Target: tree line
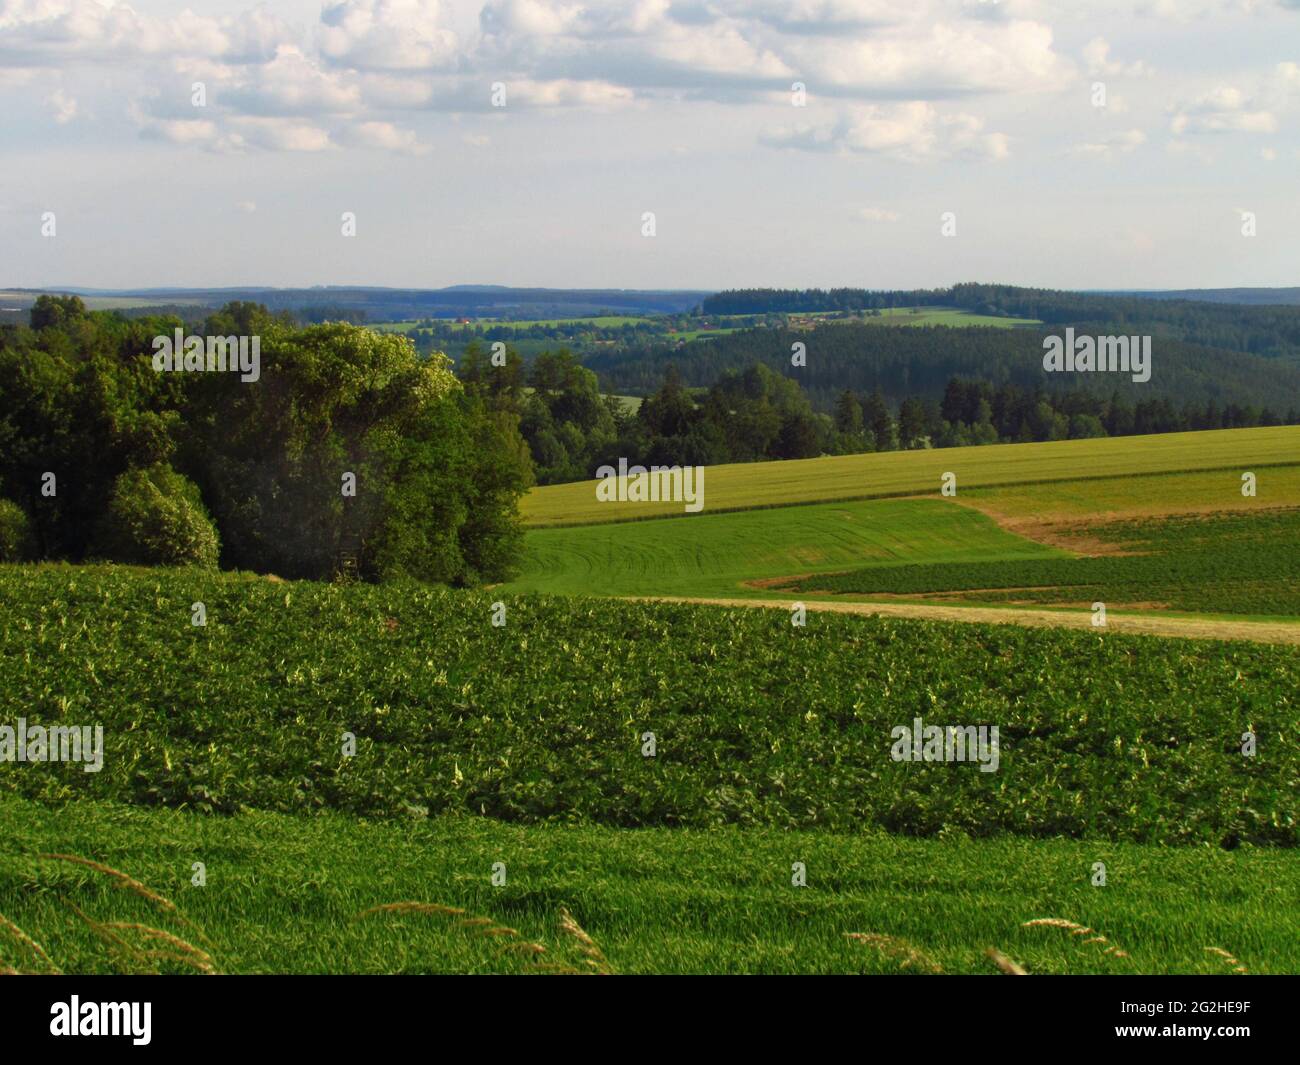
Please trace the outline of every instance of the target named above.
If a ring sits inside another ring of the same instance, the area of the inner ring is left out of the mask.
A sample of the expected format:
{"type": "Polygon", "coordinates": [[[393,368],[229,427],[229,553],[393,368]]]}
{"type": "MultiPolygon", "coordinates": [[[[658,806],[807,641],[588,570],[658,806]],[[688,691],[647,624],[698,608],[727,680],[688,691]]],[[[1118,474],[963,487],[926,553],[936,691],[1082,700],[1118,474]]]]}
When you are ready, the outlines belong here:
{"type": "Polygon", "coordinates": [[[937,392],[909,393],[895,403],[879,388],[839,389],[828,412],[817,411],[801,384],[761,363],[724,370],[706,387],[691,387],[673,363],[667,364],[657,387],[634,412],[617,397],[602,396],[598,376],[567,350],[543,353],[529,365],[510,347],[496,365],[481,346],[471,344],[457,370],[468,392],[519,423],[539,485],[589,479],[603,465],[617,466],[620,457],[641,465],[706,465],[891,450],[1053,440],[1299,423],[1300,412],[1292,410],[1284,417],[1271,408],[1216,401],[1178,405],[1160,396],[1134,400],[1123,391],[1054,390],[980,378],[950,376],[937,392]]]}

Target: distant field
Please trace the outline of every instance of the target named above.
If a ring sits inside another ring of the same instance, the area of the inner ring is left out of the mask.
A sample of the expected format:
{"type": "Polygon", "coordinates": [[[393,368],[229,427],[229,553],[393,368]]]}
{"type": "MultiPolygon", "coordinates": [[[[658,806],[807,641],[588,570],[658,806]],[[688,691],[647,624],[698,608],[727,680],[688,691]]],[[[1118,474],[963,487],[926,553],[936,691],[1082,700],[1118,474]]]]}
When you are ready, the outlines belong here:
{"type": "MultiPolygon", "coordinates": [[[[91,918],[164,926],[183,938],[199,940],[219,973],[514,973],[538,971],[537,962],[590,972],[576,941],[556,927],[561,906],[592,936],[613,973],[898,973],[903,961],[887,949],[852,940],[845,933],[875,934],[921,951],[927,965],[952,973],[997,975],[984,951],[994,945],[1035,974],[1220,973],[1228,970],[1206,946],[1227,948],[1254,974],[1300,971],[1300,940],[1294,934],[1294,903],[1300,895],[1300,865],[1292,853],[1261,849],[1175,848],[1091,840],[916,840],[871,833],[836,834],[779,828],[622,830],[597,826],[521,826],[470,817],[375,823],[334,815],[299,817],[253,812],[218,819],[184,811],[81,802],[55,809],[0,794],[0,913],[26,931],[69,973],[111,972],[104,943],[69,907],[74,904],[91,918]],[[190,926],[84,867],[35,857],[49,851],[84,856],[129,873],[174,902],[190,926]],[[359,915],[364,909],[407,900],[451,906],[518,932],[504,943],[540,945],[546,953],[503,948],[503,934],[486,937],[455,914],[359,915]],[[1023,927],[1026,920],[1061,917],[1096,929],[1128,956],[1116,957],[1062,929],[1023,927]],[[1106,889],[1092,887],[1088,874],[1095,861],[1106,862],[1106,889]],[[496,861],[506,865],[506,885],[491,888],[488,875],[496,861]],[[806,864],[807,887],[790,886],[793,861],[806,864]],[[207,885],[191,886],[191,862],[207,864],[207,885]]],[[[0,964],[44,968],[18,941],[1,938],[0,964]]]]}
{"type": "MultiPolygon", "coordinates": [[[[1102,478],[1124,478],[1108,491],[1124,493],[1128,479],[1142,475],[1221,470],[1221,479],[1201,482],[1201,489],[1214,484],[1212,499],[1240,499],[1240,472],[1300,464],[1300,426],[1246,429],[883,453],[707,467],[705,475],[705,513],[806,503],[938,493],[943,472],[956,473],[959,497],[968,489],[1102,478]]],[[[521,501],[521,512],[529,526],[591,524],[683,515],[683,504],[670,502],[602,503],[596,497],[594,480],[535,488],[521,501]]],[[[1271,473],[1260,481],[1263,486],[1273,484],[1271,473]]],[[[1171,481],[1169,492],[1183,490],[1171,481]]],[[[1282,483],[1294,484],[1288,473],[1282,483]]]]}
{"type": "Polygon", "coordinates": [[[728,335],[740,331],[742,327],[718,327],[706,330],[699,329],[665,334],[666,338],[670,340],[690,342],[705,338],[715,337],[721,335],[728,335]]]}
{"type": "Polygon", "coordinates": [[[1064,553],[1005,532],[983,514],[939,500],[903,499],[778,508],[657,521],[529,530],[522,576],[503,590],[565,594],[730,596],[763,594],[741,587],[744,580],[833,571],[867,564],[946,563],[1067,557],[1064,553]]]}
{"type": "Polygon", "coordinates": [[[1043,324],[1041,320],[982,315],[956,308],[922,307],[918,308],[882,308],[881,317],[866,317],[865,322],[895,325],[909,325],[926,326],[935,325],[957,327],[986,326],[1005,328],[1038,327],[1043,324]]]}
{"type": "MultiPolygon", "coordinates": [[[[84,295],[80,297],[88,310],[120,310],[167,305],[182,306],[204,306],[206,301],[193,297],[179,295],[173,296],[139,297],[84,295]]],[[[28,308],[33,304],[39,293],[8,291],[0,291],[0,303],[24,309],[28,308]]]]}
{"type": "MultiPolygon", "coordinates": [[[[617,400],[623,409],[634,414],[643,401],[643,397],[622,395],[605,394],[604,398],[617,400]]],[[[531,395],[535,389],[527,386],[524,390],[524,395],[531,395]]]]}
{"type": "Polygon", "coordinates": [[[618,400],[623,408],[630,413],[635,413],[644,401],[643,397],[638,396],[620,395],[612,395],[607,397],[618,400]]]}
{"type": "MultiPolygon", "coordinates": [[[[654,320],[650,318],[626,316],[598,316],[586,318],[568,318],[537,320],[513,320],[482,318],[474,318],[467,327],[462,322],[459,328],[502,328],[519,330],[536,327],[551,328],[570,325],[600,328],[616,328],[654,320]]],[[[381,331],[407,332],[420,327],[423,319],[370,323],[367,327],[381,331]]],[[[457,323],[451,318],[434,319],[442,326],[457,328],[457,323]]]]}

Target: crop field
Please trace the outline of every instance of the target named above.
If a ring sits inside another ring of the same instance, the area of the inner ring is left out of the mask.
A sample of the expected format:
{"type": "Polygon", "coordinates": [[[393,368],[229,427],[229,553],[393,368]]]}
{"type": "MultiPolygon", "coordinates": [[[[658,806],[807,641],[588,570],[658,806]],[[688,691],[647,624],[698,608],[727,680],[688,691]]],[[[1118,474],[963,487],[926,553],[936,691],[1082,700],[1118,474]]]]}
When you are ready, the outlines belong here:
{"type": "Polygon", "coordinates": [[[801,629],[785,613],[541,596],[504,598],[506,625],[491,625],[492,593],[457,593],[401,584],[367,587],[241,579],[199,573],[49,566],[5,569],[0,637],[0,720],[100,721],[105,727],[104,769],[87,774],[79,764],[2,765],[0,789],[51,803],[83,797],[231,814],[245,809],[390,817],[477,813],[507,821],[710,827],[728,824],[857,831],[873,826],[916,837],[952,832],[1226,845],[1298,843],[1300,655],[1293,649],[1186,641],[1155,645],[1138,638],[818,615],[801,629]],[[1001,723],[1001,767],[991,774],[970,765],[921,766],[890,760],[890,729],[936,711],[955,724],[1001,723]],[[1266,754],[1250,761],[1237,752],[1237,738],[1251,727],[1266,754]],[[194,601],[206,603],[207,626],[190,625],[194,601]],[[339,756],[343,733],[356,736],[356,757],[339,756]],[[657,755],[641,753],[646,731],[657,735],[657,755]]]}
{"type": "Polygon", "coordinates": [[[1014,526],[1050,522],[1085,531],[1089,526],[1115,518],[1232,511],[1248,511],[1300,506],[1300,464],[1279,466],[1260,464],[1244,466],[1232,477],[1219,470],[1195,473],[1138,475],[963,490],[957,499],[1014,526]],[[1256,473],[1256,495],[1242,496],[1240,472],[1256,473]]]}
{"type": "MultiPolygon", "coordinates": [[[[116,964],[70,903],[95,920],[160,924],[189,940],[202,929],[204,959],[218,971],[529,972],[544,950],[548,971],[681,972],[994,972],[983,951],[994,944],[1037,972],[1222,972],[1221,946],[1259,972],[1294,970],[1300,945],[1286,932],[1300,887],[1293,849],[1300,840],[1300,652],[1285,648],[818,615],[798,629],[781,613],[565,597],[503,595],[505,626],[490,623],[496,595],[407,585],[328,585],[199,572],[49,565],[0,568],[0,721],[102,723],[106,749],[99,773],[72,763],[0,764],[0,909],[67,971],[104,971],[116,964]],[[918,717],[1001,726],[994,774],[971,762],[923,764],[891,758],[891,730],[918,717]],[[81,855],[125,872],[176,903],[175,914],[90,868],[39,854],[81,855]],[[1124,956],[1106,954],[1038,918],[1069,920],[1101,930],[1124,956]],[[361,912],[396,902],[422,902],[451,910],[361,912]],[[598,962],[567,929],[566,913],[596,941],[598,962]],[[1096,861],[1109,869],[1104,892],[1089,883],[1096,861]],[[1245,730],[1259,737],[1253,758],[1237,749],[1245,730]],[[808,888],[790,885],[794,862],[807,867],[808,888]],[[496,926],[517,952],[475,933],[496,926]],[[204,862],[207,886],[190,885],[192,863],[204,862]],[[206,604],[207,625],[191,625],[193,602],[206,604]],[[504,886],[489,883],[496,862],[507,870],[504,886]],[[340,753],[345,732],[356,737],[354,756],[340,753]]],[[[21,943],[0,937],[0,960],[36,967],[21,943]]]]}
{"type": "MultiPolygon", "coordinates": [[[[938,493],[943,472],[956,473],[959,498],[970,489],[1222,470],[1209,503],[1240,499],[1241,472],[1300,465],[1300,427],[1289,426],[1172,434],[881,453],[707,467],[705,481],[705,513],[787,505],[938,493]]],[[[521,512],[530,526],[592,524],[683,515],[683,504],[668,502],[600,502],[595,493],[596,481],[536,487],[521,502],[521,512]]],[[[1170,485],[1171,495],[1182,488],[1170,485]]]]}
{"type": "Polygon", "coordinates": [[[785,591],[905,595],[941,593],[983,603],[1018,603],[1085,607],[1099,600],[1111,606],[1137,604],[1180,611],[1300,617],[1300,510],[1286,510],[1113,522],[1090,527],[1091,536],[1127,554],[1096,557],[942,562],[867,567],[828,576],[803,578],[782,586],[785,591]]]}

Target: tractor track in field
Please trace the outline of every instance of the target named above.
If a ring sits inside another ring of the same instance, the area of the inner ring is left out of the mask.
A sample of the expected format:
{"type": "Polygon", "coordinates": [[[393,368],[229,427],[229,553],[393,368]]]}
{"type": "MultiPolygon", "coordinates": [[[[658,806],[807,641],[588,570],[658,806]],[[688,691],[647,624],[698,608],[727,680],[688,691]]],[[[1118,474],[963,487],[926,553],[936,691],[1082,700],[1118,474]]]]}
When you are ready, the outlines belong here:
{"type": "MultiPolygon", "coordinates": [[[[966,607],[894,602],[801,600],[808,611],[989,624],[1015,624],[1028,627],[1051,627],[1114,633],[1219,640],[1240,640],[1264,643],[1300,645],[1300,624],[1108,613],[1106,626],[1102,630],[1093,626],[1091,612],[987,607],[966,607]]],[[[647,601],[790,610],[793,599],[780,600],[702,597],[640,596],[631,598],[647,601]]]]}

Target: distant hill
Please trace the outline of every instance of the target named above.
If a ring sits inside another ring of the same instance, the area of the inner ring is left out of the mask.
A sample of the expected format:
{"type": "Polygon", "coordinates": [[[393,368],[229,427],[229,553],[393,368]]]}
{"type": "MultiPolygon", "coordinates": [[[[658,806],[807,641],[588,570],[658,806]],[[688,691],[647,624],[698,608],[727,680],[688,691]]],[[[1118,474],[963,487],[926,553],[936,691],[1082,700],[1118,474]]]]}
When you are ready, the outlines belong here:
{"type": "MultiPolygon", "coordinates": [[[[706,315],[835,312],[921,306],[925,307],[952,306],[978,315],[1035,319],[1048,325],[1085,327],[1091,332],[1165,336],[1199,345],[1300,362],[1300,303],[1233,302],[1227,299],[1187,299],[1173,293],[1149,294],[1080,292],[967,282],[946,289],[879,291],[861,289],[799,290],[755,289],[724,291],[704,299],[703,310],[706,315]]],[[[1202,290],[1206,292],[1298,292],[1294,289],[1202,290]]]]}
{"type": "Polygon", "coordinates": [[[1203,302],[1248,305],[1274,305],[1291,306],[1300,305],[1300,287],[1283,288],[1248,288],[1129,291],[1120,291],[1099,294],[1123,295],[1162,300],[1183,300],[1203,302]]]}
{"type": "Polygon", "coordinates": [[[26,308],[43,292],[81,295],[92,309],[131,309],[166,306],[218,307],[233,300],[258,302],[275,311],[325,307],[335,308],[353,318],[374,321],[420,318],[491,317],[548,318],[596,315],[605,312],[629,315],[676,314],[691,311],[710,293],[702,291],[680,290],[560,289],[462,285],[440,289],[404,289],[356,286],[325,286],[305,288],[234,287],[197,289],[162,287],[121,290],[94,289],[75,286],[37,290],[7,290],[0,293],[0,307],[26,308]]]}

